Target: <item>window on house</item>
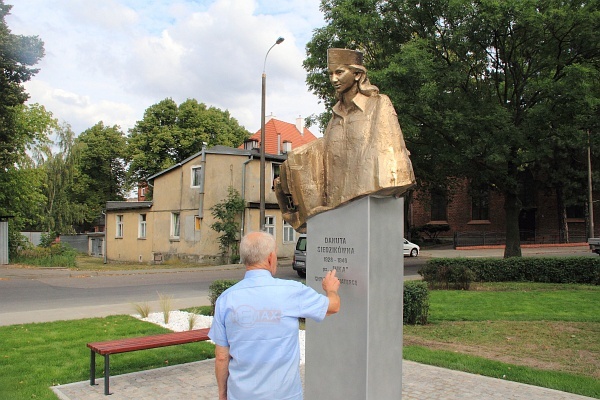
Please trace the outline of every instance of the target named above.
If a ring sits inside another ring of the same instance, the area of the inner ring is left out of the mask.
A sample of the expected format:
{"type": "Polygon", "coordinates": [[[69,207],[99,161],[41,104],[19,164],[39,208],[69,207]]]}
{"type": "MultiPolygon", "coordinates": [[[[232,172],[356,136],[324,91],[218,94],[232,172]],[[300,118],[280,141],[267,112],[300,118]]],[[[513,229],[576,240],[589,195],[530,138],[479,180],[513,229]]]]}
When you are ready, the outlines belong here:
{"type": "Polygon", "coordinates": [[[570,206],[566,206],[566,217],[569,219],[585,219],[585,209],[583,205],[574,205],[570,206]]]}
{"type": "Polygon", "coordinates": [[[174,213],[171,213],[171,235],[170,233],[171,238],[178,239],[180,236],[180,213],[176,212],[172,212],[174,213]]]}
{"type": "Polygon", "coordinates": [[[259,149],[259,144],[258,140],[246,140],[244,143],[244,149],[247,150],[259,149]]]}
{"type": "Polygon", "coordinates": [[[489,220],[489,189],[486,185],[482,185],[477,188],[473,188],[472,195],[472,220],[489,220]]]}
{"type": "Polygon", "coordinates": [[[201,230],[202,222],[202,218],[198,216],[195,216],[194,220],[195,224],[195,229],[196,231],[200,231],[201,230]]]}
{"type": "Polygon", "coordinates": [[[123,237],[124,229],[124,224],[123,215],[116,215],[116,237],[121,238],[123,237]]]}
{"type": "Polygon", "coordinates": [[[430,217],[431,221],[447,221],[447,210],[448,204],[447,195],[440,191],[431,191],[431,215],[430,217]]]}
{"type": "Polygon", "coordinates": [[[272,190],[274,190],[274,180],[280,176],[280,172],[281,164],[277,163],[272,163],[271,166],[272,166],[271,170],[271,174],[272,190]]]}
{"type": "Polygon", "coordinates": [[[138,237],[139,238],[146,238],[146,214],[140,214],[139,217],[138,237]]]}
{"type": "Polygon", "coordinates": [[[286,243],[295,243],[295,231],[291,225],[285,221],[283,221],[283,242],[286,243]]]}
{"type": "Polygon", "coordinates": [[[191,171],[191,180],[192,178],[191,186],[194,187],[200,187],[202,182],[202,167],[200,166],[192,166],[191,171]]]}
{"type": "Polygon", "coordinates": [[[292,143],[288,141],[284,141],[283,144],[283,153],[288,153],[292,151],[292,143]]]}
{"type": "Polygon", "coordinates": [[[264,231],[269,233],[274,236],[275,236],[275,217],[273,216],[267,216],[269,215],[265,216],[264,231]]]}

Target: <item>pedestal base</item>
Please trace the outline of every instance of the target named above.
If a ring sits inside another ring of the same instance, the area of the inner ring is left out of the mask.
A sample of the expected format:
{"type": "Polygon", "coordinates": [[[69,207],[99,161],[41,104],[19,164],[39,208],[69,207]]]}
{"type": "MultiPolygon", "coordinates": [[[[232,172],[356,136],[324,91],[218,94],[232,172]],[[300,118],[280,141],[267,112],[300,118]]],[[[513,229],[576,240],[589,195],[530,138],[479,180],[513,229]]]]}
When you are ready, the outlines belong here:
{"type": "Polygon", "coordinates": [[[307,319],[306,330],[306,350],[305,399],[310,400],[333,399],[356,400],[401,400],[402,389],[403,261],[403,199],[367,197],[309,219],[307,226],[307,284],[322,293],[321,281],[326,272],[334,268],[340,281],[341,310],[338,314],[328,317],[321,324],[307,319]]]}

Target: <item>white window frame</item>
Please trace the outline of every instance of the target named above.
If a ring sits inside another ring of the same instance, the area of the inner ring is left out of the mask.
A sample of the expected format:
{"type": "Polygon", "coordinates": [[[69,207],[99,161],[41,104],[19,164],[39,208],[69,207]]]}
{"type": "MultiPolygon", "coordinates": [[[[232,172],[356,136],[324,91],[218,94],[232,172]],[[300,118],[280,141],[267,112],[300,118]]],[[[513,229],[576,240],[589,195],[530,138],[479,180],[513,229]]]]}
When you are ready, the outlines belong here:
{"type": "Polygon", "coordinates": [[[264,227],[264,231],[269,233],[275,237],[276,237],[276,217],[272,215],[265,215],[264,227]]]}
{"type": "Polygon", "coordinates": [[[201,165],[192,165],[191,168],[190,173],[191,171],[191,176],[190,187],[194,188],[198,188],[201,187],[202,181],[201,183],[203,173],[201,165]],[[199,182],[195,182],[196,172],[196,170],[199,170],[198,177],[199,182]]]}
{"type": "Polygon", "coordinates": [[[115,233],[117,238],[122,238],[124,234],[124,215],[122,214],[117,214],[115,219],[116,223],[116,231],[115,233]]]}
{"type": "Polygon", "coordinates": [[[147,214],[139,214],[138,239],[145,239],[147,236],[147,214]]]}
{"type": "Polygon", "coordinates": [[[171,222],[170,237],[173,239],[178,239],[180,238],[181,220],[181,214],[178,212],[172,212],[171,215],[171,222]]]}
{"type": "Polygon", "coordinates": [[[284,244],[295,243],[296,239],[295,235],[295,231],[293,227],[288,222],[284,220],[283,223],[283,242],[284,244]]]}

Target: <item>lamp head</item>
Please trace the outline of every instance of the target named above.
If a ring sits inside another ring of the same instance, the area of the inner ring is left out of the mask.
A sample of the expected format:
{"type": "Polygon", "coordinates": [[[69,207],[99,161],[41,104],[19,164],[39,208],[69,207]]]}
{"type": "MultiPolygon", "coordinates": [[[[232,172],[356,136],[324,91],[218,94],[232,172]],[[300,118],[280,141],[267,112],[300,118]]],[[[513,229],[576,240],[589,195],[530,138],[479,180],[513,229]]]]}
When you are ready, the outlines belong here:
{"type": "Polygon", "coordinates": [[[285,39],[283,37],[279,37],[276,41],[276,44],[278,44],[282,43],[285,39]]]}

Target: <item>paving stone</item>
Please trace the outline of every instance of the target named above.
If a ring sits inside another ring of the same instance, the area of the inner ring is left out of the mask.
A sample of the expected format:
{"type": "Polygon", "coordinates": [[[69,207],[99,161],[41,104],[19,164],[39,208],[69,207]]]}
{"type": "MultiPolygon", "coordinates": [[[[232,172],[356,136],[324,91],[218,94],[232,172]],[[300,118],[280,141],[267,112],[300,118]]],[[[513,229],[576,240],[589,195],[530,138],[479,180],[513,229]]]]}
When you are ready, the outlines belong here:
{"type": "MultiPolygon", "coordinates": [[[[474,399],[529,400],[583,400],[591,398],[534,386],[421,364],[403,360],[403,383],[402,400],[467,400],[474,399]]],[[[214,372],[214,360],[206,360],[197,362],[114,376],[110,377],[110,400],[149,400],[154,399],[185,400],[213,400],[219,397],[214,372]]],[[[51,387],[61,400],[108,400],[104,393],[103,378],[96,378],[96,386],[90,386],[88,381],[80,382],[51,387]]],[[[304,366],[301,366],[301,375],[304,379],[304,366]]]]}

